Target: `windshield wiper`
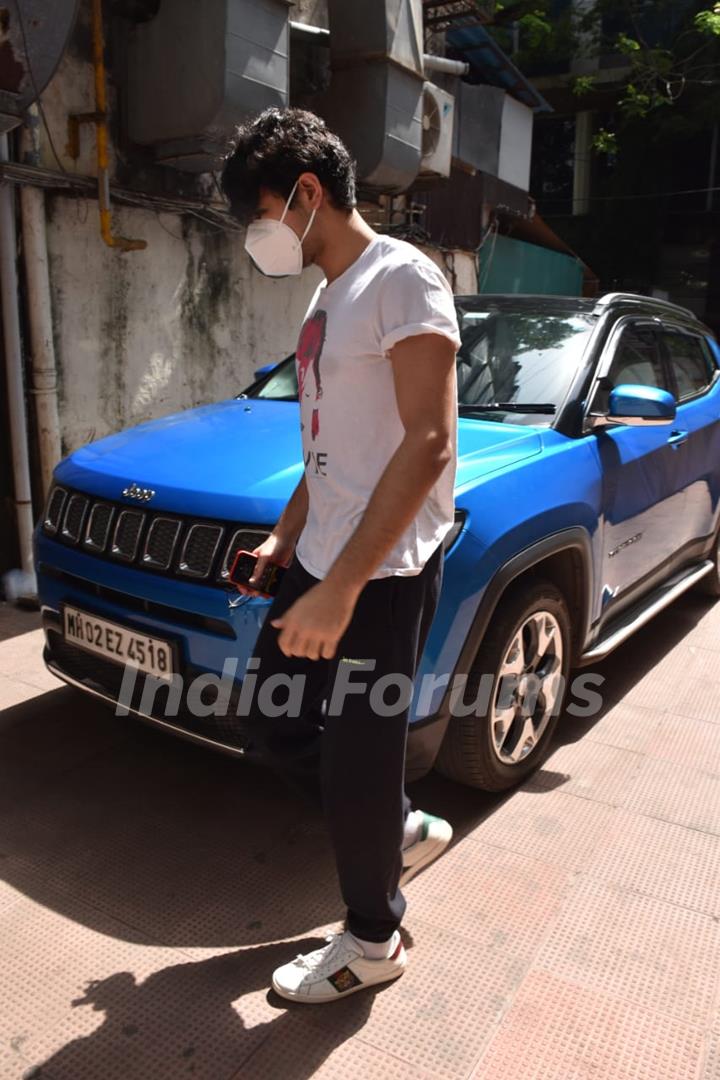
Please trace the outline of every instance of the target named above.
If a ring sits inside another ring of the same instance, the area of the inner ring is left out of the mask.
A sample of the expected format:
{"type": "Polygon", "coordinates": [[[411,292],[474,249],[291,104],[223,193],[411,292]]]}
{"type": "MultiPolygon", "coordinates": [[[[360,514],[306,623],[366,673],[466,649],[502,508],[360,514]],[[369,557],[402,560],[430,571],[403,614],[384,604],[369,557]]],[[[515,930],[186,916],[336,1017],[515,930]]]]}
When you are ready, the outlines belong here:
{"type": "Polygon", "coordinates": [[[555,403],[493,402],[481,404],[460,404],[458,407],[461,414],[465,412],[504,411],[523,413],[533,413],[551,415],[556,412],[555,403]]]}

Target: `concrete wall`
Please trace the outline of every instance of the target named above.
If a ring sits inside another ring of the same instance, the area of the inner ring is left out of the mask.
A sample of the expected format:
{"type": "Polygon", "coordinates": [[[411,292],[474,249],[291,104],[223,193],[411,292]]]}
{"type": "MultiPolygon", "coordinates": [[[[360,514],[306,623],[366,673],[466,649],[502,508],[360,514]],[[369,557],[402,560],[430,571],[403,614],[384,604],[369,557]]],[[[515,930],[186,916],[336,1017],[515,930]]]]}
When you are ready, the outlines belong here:
{"type": "Polygon", "coordinates": [[[470,295],[477,293],[477,265],[474,253],[460,250],[443,250],[417,245],[422,250],[430,257],[443,272],[456,295],[470,295]]]}
{"type": "Polygon", "coordinates": [[[103,244],[98,232],[96,206],[88,200],[86,217],[78,219],[79,203],[57,195],[48,200],[48,231],[57,358],[60,377],[59,405],[65,453],[93,439],[149,418],[234,395],[250,382],[257,365],[281,359],[293,350],[298,327],[320,275],[314,268],[292,283],[266,279],[251,267],[238,234],[224,232],[191,218],[124,207],[114,215],[121,234],[146,239],[146,251],[119,254],[103,244]]]}
{"type": "Polygon", "coordinates": [[[329,27],[327,4],[327,0],[295,0],[290,15],[291,20],[325,28],[329,27]]]}

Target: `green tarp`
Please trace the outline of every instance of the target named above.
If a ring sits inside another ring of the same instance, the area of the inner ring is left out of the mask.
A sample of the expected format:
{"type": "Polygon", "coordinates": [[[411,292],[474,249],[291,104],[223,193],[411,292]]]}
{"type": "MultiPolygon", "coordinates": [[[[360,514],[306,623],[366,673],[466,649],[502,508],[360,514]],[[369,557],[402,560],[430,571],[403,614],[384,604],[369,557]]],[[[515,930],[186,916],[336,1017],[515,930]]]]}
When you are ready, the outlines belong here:
{"type": "Polygon", "coordinates": [[[497,235],[486,242],[480,254],[479,293],[512,293],[566,295],[582,295],[583,268],[581,263],[574,257],[501,235],[497,235]]]}

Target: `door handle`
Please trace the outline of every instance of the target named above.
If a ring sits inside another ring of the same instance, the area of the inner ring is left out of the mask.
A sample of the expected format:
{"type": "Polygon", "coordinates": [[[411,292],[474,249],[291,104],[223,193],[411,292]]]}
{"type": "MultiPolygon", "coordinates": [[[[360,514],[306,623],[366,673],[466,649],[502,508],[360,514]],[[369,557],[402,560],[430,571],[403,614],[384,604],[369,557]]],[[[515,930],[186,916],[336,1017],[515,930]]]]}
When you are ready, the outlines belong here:
{"type": "Polygon", "coordinates": [[[668,439],[668,444],[674,448],[682,446],[688,440],[688,430],[679,429],[672,430],[668,439]]]}

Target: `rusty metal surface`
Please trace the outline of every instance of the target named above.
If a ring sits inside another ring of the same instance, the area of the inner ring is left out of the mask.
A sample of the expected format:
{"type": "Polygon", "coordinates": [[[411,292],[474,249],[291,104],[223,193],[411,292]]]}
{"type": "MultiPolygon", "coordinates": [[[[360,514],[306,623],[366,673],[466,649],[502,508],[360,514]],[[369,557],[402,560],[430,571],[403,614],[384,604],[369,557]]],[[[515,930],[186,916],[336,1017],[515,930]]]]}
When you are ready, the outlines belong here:
{"type": "Polygon", "coordinates": [[[424,19],[426,27],[434,31],[446,29],[456,25],[474,25],[478,23],[486,23],[490,21],[495,11],[495,4],[490,0],[423,0],[424,19]]]}
{"type": "Polygon", "coordinates": [[[516,216],[528,215],[530,203],[528,194],[494,177],[454,166],[450,178],[440,183],[427,182],[415,185],[410,192],[413,202],[424,207],[424,212],[419,220],[420,225],[426,230],[433,242],[446,246],[474,250],[482,243],[492,212],[500,207],[516,216]]]}

